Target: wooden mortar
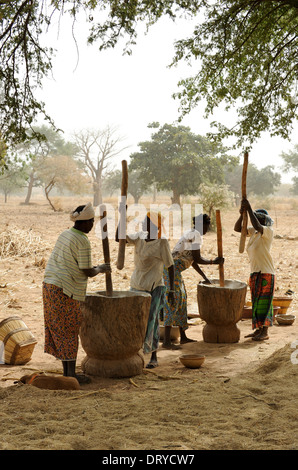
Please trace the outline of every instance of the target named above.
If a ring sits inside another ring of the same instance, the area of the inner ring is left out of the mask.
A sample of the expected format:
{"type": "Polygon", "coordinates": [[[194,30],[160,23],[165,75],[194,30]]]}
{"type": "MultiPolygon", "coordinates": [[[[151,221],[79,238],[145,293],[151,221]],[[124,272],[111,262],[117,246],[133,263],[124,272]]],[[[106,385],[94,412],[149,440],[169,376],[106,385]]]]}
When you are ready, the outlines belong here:
{"type": "Polygon", "coordinates": [[[205,342],[212,343],[234,343],[239,341],[240,335],[240,331],[236,324],[242,317],[242,313],[246,298],[247,284],[236,280],[224,280],[224,287],[220,287],[219,280],[213,280],[211,284],[207,284],[206,281],[200,282],[197,287],[197,297],[200,316],[206,323],[203,329],[203,338],[205,342]]]}
{"type": "Polygon", "coordinates": [[[83,317],[80,330],[80,337],[82,346],[87,355],[82,363],[82,368],[85,374],[104,377],[130,377],[141,373],[144,366],[144,360],[141,349],[145,338],[151,300],[151,295],[147,293],[130,291],[114,291],[110,296],[104,291],[91,294],[87,294],[85,301],[82,305],[83,317]]]}

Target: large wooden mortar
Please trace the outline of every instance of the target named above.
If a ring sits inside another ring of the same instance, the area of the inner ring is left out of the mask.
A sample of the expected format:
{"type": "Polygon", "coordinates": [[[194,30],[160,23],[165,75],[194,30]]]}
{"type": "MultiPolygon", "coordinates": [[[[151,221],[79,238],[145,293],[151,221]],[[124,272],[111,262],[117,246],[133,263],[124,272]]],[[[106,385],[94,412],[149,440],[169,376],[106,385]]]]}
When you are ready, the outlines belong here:
{"type": "Polygon", "coordinates": [[[240,335],[240,331],[236,324],[242,317],[242,313],[245,302],[247,286],[246,283],[234,280],[224,280],[224,287],[220,287],[219,280],[213,280],[211,284],[207,284],[206,281],[200,282],[197,287],[197,291],[198,307],[200,316],[206,323],[203,329],[203,338],[205,342],[212,343],[234,343],[239,341],[240,335]]]}
{"type": "Polygon", "coordinates": [[[83,317],[80,332],[80,337],[82,346],[87,355],[82,363],[82,368],[85,374],[104,377],[129,377],[140,374],[144,366],[144,360],[141,349],[145,338],[151,300],[151,295],[147,293],[128,291],[113,291],[112,295],[108,295],[105,291],[87,295],[85,301],[82,305],[83,317]]]}

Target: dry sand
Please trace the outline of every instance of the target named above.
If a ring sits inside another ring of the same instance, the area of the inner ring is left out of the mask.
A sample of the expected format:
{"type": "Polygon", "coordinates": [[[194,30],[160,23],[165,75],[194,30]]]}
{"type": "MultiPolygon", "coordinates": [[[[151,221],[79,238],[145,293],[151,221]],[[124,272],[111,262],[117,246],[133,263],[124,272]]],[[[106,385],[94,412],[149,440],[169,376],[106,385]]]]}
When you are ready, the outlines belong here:
{"type": "MultiPolygon", "coordinates": [[[[251,320],[243,320],[238,323],[241,333],[240,342],[235,344],[207,344],[202,339],[203,320],[194,319],[186,334],[198,342],[182,345],[180,350],[170,351],[158,350],[159,367],[152,372],[147,371],[131,379],[110,379],[94,378],[91,384],[82,386],[80,391],[70,392],[40,390],[33,387],[14,385],[13,380],[36,370],[57,374],[62,372],[61,363],[43,352],[43,320],[41,288],[45,263],[60,232],[71,226],[67,211],[77,204],[73,200],[63,199],[63,212],[54,213],[44,201],[38,200],[31,206],[20,205],[21,200],[15,198],[1,206],[0,231],[19,231],[19,242],[24,234],[32,240],[32,245],[22,249],[25,255],[0,259],[0,320],[16,315],[21,317],[38,341],[30,362],[22,366],[0,365],[0,407],[1,429],[0,450],[84,450],[168,450],[271,449],[298,449],[297,399],[298,357],[298,318],[292,326],[283,327],[276,324],[271,328],[269,341],[258,343],[244,337],[251,329],[251,320]],[[203,353],[206,357],[205,364],[198,370],[187,369],[179,362],[179,355],[187,353],[203,353]],[[33,253],[32,249],[39,237],[41,241],[33,253]]],[[[297,241],[298,211],[276,209],[274,213],[275,221],[275,234],[283,238],[275,238],[272,250],[277,272],[277,294],[283,294],[288,288],[297,293],[297,241]]],[[[232,228],[239,211],[234,209],[222,214],[225,278],[247,282],[249,271],[247,255],[238,252],[239,239],[232,228]]],[[[128,290],[130,276],[133,269],[133,250],[127,248],[125,267],[121,272],[116,269],[117,244],[110,240],[114,290],[128,290]]],[[[196,286],[201,278],[190,268],[184,274],[188,295],[189,312],[197,314],[196,286]]],[[[210,233],[205,236],[202,254],[206,257],[216,257],[216,234],[210,233]]],[[[103,263],[101,243],[92,232],[89,237],[93,248],[94,263],[103,263]]],[[[104,276],[100,275],[88,283],[88,291],[105,290],[104,276]]],[[[203,269],[209,277],[217,278],[217,266],[208,266],[203,269]]],[[[297,313],[297,294],[288,313],[297,313]]],[[[85,354],[80,347],[78,359],[78,369],[85,354]]]]}

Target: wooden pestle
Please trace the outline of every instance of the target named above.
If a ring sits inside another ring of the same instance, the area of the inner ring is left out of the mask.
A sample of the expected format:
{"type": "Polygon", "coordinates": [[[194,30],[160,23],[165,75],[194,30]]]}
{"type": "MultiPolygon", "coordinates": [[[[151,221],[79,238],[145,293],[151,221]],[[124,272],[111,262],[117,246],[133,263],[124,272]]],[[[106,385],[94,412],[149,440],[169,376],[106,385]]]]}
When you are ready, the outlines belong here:
{"type": "MultiPolygon", "coordinates": [[[[216,210],[216,216],[217,234],[218,257],[223,257],[222,237],[222,228],[221,221],[220,210],[216,210]]],[[[224,268],[223,263],[219,264],[219,275],[220,287],[224,287],[224,268]]]]}
{"type": "MultiPolygon", "coordinates": [[[[240,239],[239,246],[239,252],[242,253],[244,252],[246,238],[247,236],[247,221],[248,223],[247,215],[247,211],[244,211],[243,214],[242,226],[240,239]]],[[[242,197],[247,198],[246,189],[247,170],[248,166],[248,152],[244,152],[244,158],[242,174],[242,197]]]]}
{"type": "MultiPolygon", "coordinates": [[[[117,269],[122,270],[124,266],[125,255],[126,237],[122,237],[126,234],[126,208],[125,212],[121,211],[120,216],[119,232],[118,233],[120,237],[119,240],[117,264],[117,269]],[[125,226],[125,231],[124,229],[125,226]]],[[[128,180],[128,176],[127,161],[123,159],[122,164],[122,173],[121,196],[121,201],[126,203],[127,196],[128,180]]]]}
{"type": "MultiPolygon", "coordinates": [[[[107,217],[106,206],[101,204],[100,209],[101,213],[100,218],[102,241],[102,242],[104,257],[104,262],[106,263],[110,263],[110,257],[109,242],[108,238],[107,221],[107,217]]],[[[112,296],[113,294],[113,290],[111,273],[105,273],[106,281],[106,292],[107,296],[112,296]]]]}

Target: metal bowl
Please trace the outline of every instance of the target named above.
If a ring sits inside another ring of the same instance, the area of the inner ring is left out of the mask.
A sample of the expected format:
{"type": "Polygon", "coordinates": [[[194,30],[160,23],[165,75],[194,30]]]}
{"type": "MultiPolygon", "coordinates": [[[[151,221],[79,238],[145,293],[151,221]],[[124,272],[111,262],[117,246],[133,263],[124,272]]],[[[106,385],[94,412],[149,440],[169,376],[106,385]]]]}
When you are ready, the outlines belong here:
{"type": "Polygon", "coordinates": [[[291,314],[278,314],[280,315],[276,315],[276,317],[275,317],[278,323],[278,324],[283,325],[292,325],[294,322],[296,318],[296,316],[291,314]]]}

